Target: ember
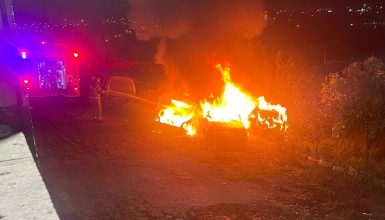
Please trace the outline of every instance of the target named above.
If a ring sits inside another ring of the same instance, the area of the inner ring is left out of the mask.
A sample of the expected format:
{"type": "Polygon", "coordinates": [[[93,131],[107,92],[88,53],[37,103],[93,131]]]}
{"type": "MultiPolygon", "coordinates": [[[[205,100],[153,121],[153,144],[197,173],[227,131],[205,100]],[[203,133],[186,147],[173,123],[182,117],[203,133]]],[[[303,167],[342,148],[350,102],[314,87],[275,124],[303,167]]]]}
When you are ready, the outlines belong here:
{"type": "Polygon", "coordinates": [[[286,131],[288,127],[287,121],[286,108],[280,105],[274,105],[266,101],[263,96],[256,99],[245,92],[231,81],[231,71],[229,66],[218,64],[215,67],[221,72],[224,83],[224,90],[221,96],[208,101],[207,99],[200,102],[200,107],[196,107],[196,105],[183,102],[176,100],[171,100],[171,104],[163,106],[158,115],[158,121],[161,123],[183,128],[189,136],[193,136],[197,134],[197,123],[192,123],[192,121],[198,121],[199,118],[203,118],[212,123],[216,122],[225,123],[232,127],[242,127],[248,130],[252,125],[270,129],[277,128],[282,131],[286,131]]]}

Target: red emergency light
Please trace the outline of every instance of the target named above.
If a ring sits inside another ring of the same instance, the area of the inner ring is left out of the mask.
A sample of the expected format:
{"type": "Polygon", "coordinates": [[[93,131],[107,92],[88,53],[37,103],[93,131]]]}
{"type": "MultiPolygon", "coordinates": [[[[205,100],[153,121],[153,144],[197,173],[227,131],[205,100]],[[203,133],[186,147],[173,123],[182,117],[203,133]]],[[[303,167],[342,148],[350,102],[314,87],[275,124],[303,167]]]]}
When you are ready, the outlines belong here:
{"type": "Polygon", "coordinates": [[[27,52],[25,51],[21,51],[20,54],[22,58],[22,59],[26,59],[27,57],[27,52]]]}
{"type": "Polygon", "coordinates": [[[29,83],[31,82],[27,79],[23,79],[24,86],[28,91],[30,88],[29,83]]]}
{"type": "Polygon", "coordinates": [[[78,52],[74,52],[73,55],[74,58],[78,58],[79,57],[79,53],[78,52]]]}

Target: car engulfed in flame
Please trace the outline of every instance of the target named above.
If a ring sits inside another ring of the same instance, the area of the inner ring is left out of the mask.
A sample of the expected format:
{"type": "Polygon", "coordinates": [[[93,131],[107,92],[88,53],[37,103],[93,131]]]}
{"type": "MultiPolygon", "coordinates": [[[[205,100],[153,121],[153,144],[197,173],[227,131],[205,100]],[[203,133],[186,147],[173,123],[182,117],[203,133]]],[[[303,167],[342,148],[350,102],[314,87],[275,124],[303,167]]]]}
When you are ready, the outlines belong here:
{"type": "Polygon", "coordinates": [[[172,99],[170,103],[162,105],[157,117],[157,121],[172,126],[183,128],[188,136],[194,136],[198,134],[202,126],[200,122],[205,121],[211,124],[220,124],[226,127],[240,128],[247,131],[252,127],[257,127],[269,129],[278,129],[284,133],[288,128],[288,118],[286,112],[286,108],[279,104],[275,105],[267,102],[263,96],[255,98],[250,95],[241,88],[232,82],[230,74],[231,73],[230,66],[218,64],[214,67],[222,74],[222,79],[224,83],[224,88],[221,96],[202,100],[199,104],[195,104],[172,99]]]}
{"type": "Polygon", "coordinates": [[[161,123],[167,124],[172,126],[179,127],[183,128],[186,132],[186,134],[190,136],[194,136],[196,133],[196,128],[197,127],[193,126],[192,121],[195,116],[195,110],[193,106],[193,105],[180,101],[173,99],[172,99],[170,104],[168,105],[164,105],[160,111],[159,112],[157,120],[161,123]]]}

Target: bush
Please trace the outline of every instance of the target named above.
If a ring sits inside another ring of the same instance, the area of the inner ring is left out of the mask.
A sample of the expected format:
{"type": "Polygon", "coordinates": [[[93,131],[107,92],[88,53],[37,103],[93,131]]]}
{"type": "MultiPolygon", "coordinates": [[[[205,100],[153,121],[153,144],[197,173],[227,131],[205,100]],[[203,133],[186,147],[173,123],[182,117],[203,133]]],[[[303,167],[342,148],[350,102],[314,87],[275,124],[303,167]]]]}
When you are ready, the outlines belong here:
{"type": "Polygon", "coordinates": [[[354,62],[338,73],[332,73],[327,76],[326,82],[322,85],[321,100],[324,105],[328,120],[331,121],[333,138],[339,139],[340,147],[342,142],[351,147],[350,151],[351,156],[364,154],[367,161],[374,151],[381,152],[379,149],[372,149],[375,147],[383,149],[384,145],[380,144],[381,140],[384,136],[385,126],[385,85],[384,64],[379,58],[371,57],[362,62],[354,62]],[[358,149],[353,150],[356,145],[360,145],[358,149]]]}

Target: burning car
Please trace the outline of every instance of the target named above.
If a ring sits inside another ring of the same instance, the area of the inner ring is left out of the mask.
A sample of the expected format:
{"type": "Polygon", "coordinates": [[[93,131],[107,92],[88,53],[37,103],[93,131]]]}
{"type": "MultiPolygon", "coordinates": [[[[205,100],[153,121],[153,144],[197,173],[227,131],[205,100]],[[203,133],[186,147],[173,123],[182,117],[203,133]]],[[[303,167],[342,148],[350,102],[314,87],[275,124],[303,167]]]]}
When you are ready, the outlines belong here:
{"type": "Polygon", "coordinates": [[[266,101],[264,97],[254,98],[231,81],[231,71],[229,66],[218,64],[214,67],[221,73],[224,84],[223,93],[218,97],[211,97],[207,99],[201,100],[199,104],[175,99],[171,99],[168,104],[163,104],[158,114],[157,121],[172,126],[181,128],[185,130],[186,135],[191,136],[197,136],[202,135],[206,137],[210,140],[219,140],[218,136],[223,137],[225,133],[238,133],[237,137],[246,138],[252,127],[256,127],[268,129],[278,129],[284,132],[288,128],[286,108],[280,105],[275,105],[266,101]]]}

